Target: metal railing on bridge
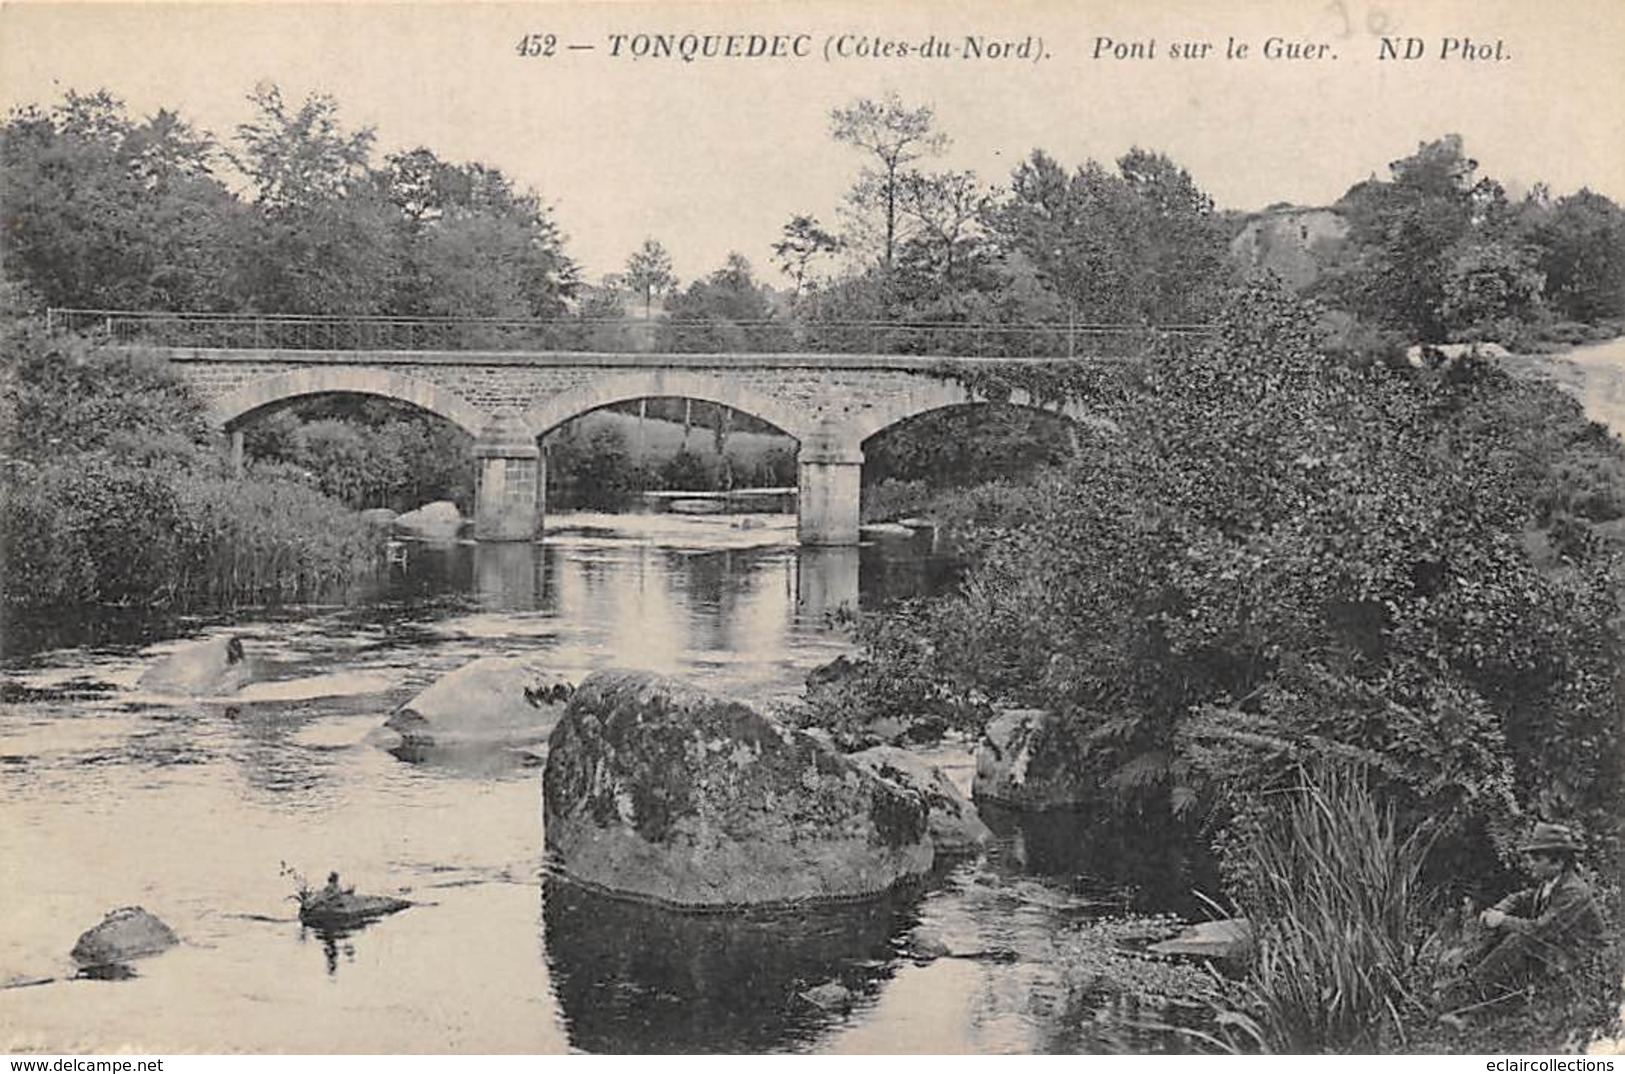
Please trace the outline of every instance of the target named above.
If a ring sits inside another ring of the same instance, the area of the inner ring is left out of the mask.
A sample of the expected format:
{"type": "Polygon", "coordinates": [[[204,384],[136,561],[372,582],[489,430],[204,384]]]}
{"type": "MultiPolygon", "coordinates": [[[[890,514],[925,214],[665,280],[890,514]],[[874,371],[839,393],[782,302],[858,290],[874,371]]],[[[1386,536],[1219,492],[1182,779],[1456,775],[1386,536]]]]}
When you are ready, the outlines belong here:
{"type": "Polygon", "coordinates": [[[52,308],[47,311],[48,325],[123,344],[179,347],[332,351],[450,351],[473,350],[591,353],[802,353],[1012,357],[1019,358],[1125,357],[1141,354],[1159,339],[1203,337],[1213,330],[1204,324],[1144,325],[922,321],[858,321],[777,319],[750,321],[659,319],[484,319],[355,315],[254,314],[52,308]]]}

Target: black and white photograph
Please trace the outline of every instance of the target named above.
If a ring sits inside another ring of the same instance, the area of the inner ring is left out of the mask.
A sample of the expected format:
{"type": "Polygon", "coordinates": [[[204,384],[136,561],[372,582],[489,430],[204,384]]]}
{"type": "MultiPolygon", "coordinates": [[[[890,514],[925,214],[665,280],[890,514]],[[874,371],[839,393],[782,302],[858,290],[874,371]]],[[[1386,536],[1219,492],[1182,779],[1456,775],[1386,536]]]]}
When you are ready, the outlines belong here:
{"type": "Polygon", "coordinates": [[[14,1070],[188,1071],[187,1057],[341,1057],[621,1055],[1560,1056],[1599,1072],[1625,1051],[1625,443],[1625,8],[1615,0],[1158,0],[357,2],[5,0],[0,6],[0,1050],[14,1070]]]}

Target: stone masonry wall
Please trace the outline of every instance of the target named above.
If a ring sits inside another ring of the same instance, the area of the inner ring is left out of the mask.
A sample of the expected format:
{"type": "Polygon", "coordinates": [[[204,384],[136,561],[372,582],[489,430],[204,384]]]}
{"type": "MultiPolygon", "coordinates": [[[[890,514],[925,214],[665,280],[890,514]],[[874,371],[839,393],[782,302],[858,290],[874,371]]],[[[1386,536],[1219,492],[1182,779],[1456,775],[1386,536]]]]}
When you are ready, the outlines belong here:
{"type": "Polygon", "coordinates": [[[174,349],[165,355],[199,389],[214,410],[215,420],[224,426],[261,407],[300,395],[332,391],[356,391],[405,399],[468,427],[476,435],[499,414],[519,415],[536,436],[579,414],[613,402],[654,394],[719,401],[768,421],[801,440],[821,431],[838,439],[861,439],[904,417],[970,399],[962,386],[935,373],[944,360],[906,356],[822,355],[614,355],[429,352],[367,352],[331,352],[174,349]]]}

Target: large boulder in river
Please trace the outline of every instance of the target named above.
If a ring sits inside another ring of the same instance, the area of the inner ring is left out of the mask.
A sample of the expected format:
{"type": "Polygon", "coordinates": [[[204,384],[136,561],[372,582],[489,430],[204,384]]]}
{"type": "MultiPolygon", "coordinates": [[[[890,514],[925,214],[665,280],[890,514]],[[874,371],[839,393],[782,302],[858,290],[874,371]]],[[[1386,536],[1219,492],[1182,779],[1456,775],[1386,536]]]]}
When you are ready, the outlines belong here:
{"type": "Polygon", "coordinates": [[[972,786],[973,798],[992,801],[1013,809],[1037,811],[1076,808],[1098,799],[1098,788],[1080,770],[1077,760],[1083,756],[1086,748],[1066,723],[1044,710],[1006,710],[989,722],[976,755],[976,771],[972,786]]]}
{"type": "Polygon", "coordinates": [[[991,832],[974,808],[941,770],[905,749],[891,746],[880,746],[850,755],[850,760],[881,778],[898,784],[924,797],[929,809],[929,827],[934,848],[938,854],[972,853],[985,846],[991,837],[991,832]]]}
{"type": "Polygon", "coordinates": [[[178,943],[175,933],[162,921],[141,907],[133,906],[111,911],[101,923],[83,933],[78,939],[71,952],[72,959],[84,969],[115,966],[134,959],[159,953],[178,943]]]}
{"type": "Polygon", "coordinates": [[[249,681],[250,669],[241,639],[234,636],[223,636],[185,645],[157,661],[140,678],[137,685],[140,690],[164,694],[217,695],[236,691],[249,681]]]}
{"type": "Polygon", "coordinates": [[[878,778],[811,737],[781,726],[746,706],[647,672],[604,671],[582,682],[550,739],[544,778],[544,832],[553,868],[573,880],[623,895],[691,909],[721,909],[874,896],[929,870],[933,857],[924,798],[878,778]]]}
{"type": "Polygon", "coordinates": [[[397,531],[428,540],[447,541],[457,539],[464,521],[457,506],[449,501],[436,501],[400,515],[392,521],[397,531]]]}
{"type": "Polygon", "coordinates": [[[573,690],[571,684],[532,658],[484,657],[447,673],[392,714],[384,725],[401,736],[399,746],[411,751],[478,749],[527,746],[545,741],[558,721],[573,690]]]}

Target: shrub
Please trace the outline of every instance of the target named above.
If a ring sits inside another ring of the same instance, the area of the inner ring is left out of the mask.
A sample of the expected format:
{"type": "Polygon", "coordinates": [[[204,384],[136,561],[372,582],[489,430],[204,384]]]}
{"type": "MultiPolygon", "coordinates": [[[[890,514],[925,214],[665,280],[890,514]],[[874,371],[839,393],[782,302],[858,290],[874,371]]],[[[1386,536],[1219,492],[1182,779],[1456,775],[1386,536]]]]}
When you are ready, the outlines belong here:
{"type": "Polygon", "coordinates": [[[1072,396],[1109,409],[1119,431],[1098,450],[1068,460],[1029,486],[1006,486],[960,497],[972,566],[945,610],[920,620],[935,676],[972,686],[991,704],[1046,708],[1072,723],[1087,748],[1073,763],[1117,794],[1125,811],[1197,814],[1216,832],[1279,792],[1282,773],[1320,757],[1365,763],[1405,828],[1431,816],[1458,815],[1435,855],[1442,881],[1467,887],[1492,885],[1530,814],[1580,824],[1611,840],[1619,793],[1617,611],[1625,597],[1619,541],[1598,519],[1616,510],[1621,453],[1552,385],[1516,381],[1488,363],[1468,359],[1430,370],[1327,359],[1312,310],[1265,286],[1238,294],[1214,343],[1160,354],[1115,387],[1080,369],[1072,396]]]}

